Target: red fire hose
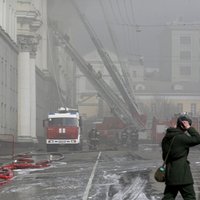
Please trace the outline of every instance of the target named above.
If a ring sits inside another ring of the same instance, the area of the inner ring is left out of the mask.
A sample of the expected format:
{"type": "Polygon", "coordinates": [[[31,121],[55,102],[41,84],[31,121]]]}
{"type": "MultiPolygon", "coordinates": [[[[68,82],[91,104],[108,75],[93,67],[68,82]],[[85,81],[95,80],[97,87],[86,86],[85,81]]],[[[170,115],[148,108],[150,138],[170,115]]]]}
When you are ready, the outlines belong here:
{"type": "Polygon", "coordinates": [[[12,170],[8,168],[3,168],[1,169],[0,170],[0,179],[8,180],[9,179],[13,178],[14,175],[12,170]]]}
{"type": "MultiPolygon", "coordinates": [[[[60,157],[56,159],[44,160],[40,161],[35,163],[33,159],[31,159],[32,155],[29,155],[25,154],[23,155],[18,155],[13,158],[15,159],[11,164],[7,164],[5,165],[0,167],[0,179],[6,180],[6,181],[0,181],[0,186],[5,184],[7,180],[9,180],[14,176],[13,170],[18,169],[27,169],[42,168],[49,167],[51,162],[57,160],[63,159],[64,158],[62,154],[57,154],[55,155],[60,157]]],[[[52,154],[50,158],[53,156],[52,154]]]]}

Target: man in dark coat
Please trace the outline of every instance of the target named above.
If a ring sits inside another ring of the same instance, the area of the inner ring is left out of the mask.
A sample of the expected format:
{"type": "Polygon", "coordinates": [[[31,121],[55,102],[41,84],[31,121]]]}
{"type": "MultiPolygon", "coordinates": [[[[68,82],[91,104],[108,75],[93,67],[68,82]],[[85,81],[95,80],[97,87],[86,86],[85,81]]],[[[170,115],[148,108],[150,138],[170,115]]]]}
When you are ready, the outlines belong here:
{"type": "Polygon", "coordinates": [[[168,151],[171,143],[173,138],[174,138],[166,164],[166,177],[164,195],[163,200],[174,200],[179,192],[180,192],[184,200],[196,200],[193,184],[193,179],[192,174],[190,168],[190,164],[187,158],[189,152],[189,148],[196,145],[200,144],[200,137],[199,133],[194,129],[196,128],[191,127],[192,121],[187,114],[183,114],[178,117],[177,122],[176,128],[171,127],[167,129],[166,134],[162,141],[162,156],[164,161],[168,151]]]}

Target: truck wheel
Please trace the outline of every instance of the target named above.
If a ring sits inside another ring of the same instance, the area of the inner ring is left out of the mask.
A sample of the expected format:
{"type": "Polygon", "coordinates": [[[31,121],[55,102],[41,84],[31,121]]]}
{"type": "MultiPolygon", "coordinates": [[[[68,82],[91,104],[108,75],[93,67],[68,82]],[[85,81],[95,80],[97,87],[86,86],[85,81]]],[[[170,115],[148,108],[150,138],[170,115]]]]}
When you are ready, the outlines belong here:
{"type": "Polygon", "coordinates": [[[47,144],[47,152],[57,152],[58,148],[58,146],[56,145],[47,144]]]}

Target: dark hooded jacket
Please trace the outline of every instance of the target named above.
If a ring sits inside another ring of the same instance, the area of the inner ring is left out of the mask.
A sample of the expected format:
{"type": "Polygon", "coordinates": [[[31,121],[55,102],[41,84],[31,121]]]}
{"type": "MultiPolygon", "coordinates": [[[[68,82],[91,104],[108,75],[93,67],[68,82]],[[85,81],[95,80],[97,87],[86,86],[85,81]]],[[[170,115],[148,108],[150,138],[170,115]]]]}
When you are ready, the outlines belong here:
{"type": "Polygon", "coordinates": [[[164,137],[162,141],[162,156],[164,161],[168,151],[173,138],[174,138],[170,152],[166,163],[166,184],[169,185],[177,185],[192,184],[193,180],[190,168],[189,162],[187,159],[187,157],[189,153],[189,147],[191,147],[200,144],[200,136],[198,132],[192,127],[190,127],[187,131],[189,134],[184,133],[181,129],[177,128],[168,128],[164,137]]]}

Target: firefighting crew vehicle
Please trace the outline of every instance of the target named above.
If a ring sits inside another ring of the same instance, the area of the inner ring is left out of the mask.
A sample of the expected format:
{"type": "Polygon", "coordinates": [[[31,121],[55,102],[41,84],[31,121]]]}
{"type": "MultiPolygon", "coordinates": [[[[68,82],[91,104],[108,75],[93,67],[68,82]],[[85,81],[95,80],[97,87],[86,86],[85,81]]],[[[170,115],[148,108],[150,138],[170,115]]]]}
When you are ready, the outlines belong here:
{"type": "MultiPolygon", "coordinates": [[[[153,119],[151,133],[152,141],[155,143],[160,144],[166,132],[166,129],[169,127],[175,127],[177,122],[177,117],[183,113],[178,113],[171,117],[171,119],[167,120],[159,120],[154,117],[153,119]]],[[[200,119],[198,116],[191,116],[193,115],[189,113],[189,115],[192,121],[192,125],[199,133],[200,129],[200,123],[199,119],[200,119]]]]}
{"type": "Polygon", "coordinates": [[[62,107],[58,109],[58,112],[53,113],[49,113],[48,116],[46,128],[46,139],[47,151],[57,151],[58,147],[62,145],[63,146],[67,146],[75,150],[81,150],[81,132],[82,128],[81,117],[77,109],[74,109],[62,107]]]}

